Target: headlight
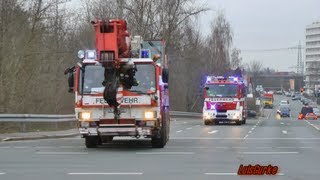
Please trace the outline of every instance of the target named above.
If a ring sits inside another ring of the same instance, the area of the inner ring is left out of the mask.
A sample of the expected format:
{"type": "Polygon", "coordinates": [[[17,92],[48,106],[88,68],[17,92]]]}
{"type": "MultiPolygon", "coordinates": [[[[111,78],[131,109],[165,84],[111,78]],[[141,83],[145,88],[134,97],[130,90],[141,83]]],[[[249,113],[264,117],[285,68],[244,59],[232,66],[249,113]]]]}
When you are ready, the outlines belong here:
{"type": "Polygon", "coordinates": [[[156,117],[156,112],[152,111],[146,111],[144,115],[145,119],[151,119],[156,117]]]}
{"type": "Polygon", "coordinates": [[[96,57],[96,52],[93,50],[88,50],[86,51],[87,55],[87,58],[90,59],[95,59],[96,57]]]}
{"type": "Polygon", "coordinates": [[[79,114],[79,118],[82,120],[90,120],[91,118],[91,112],[80,112],[79,114]]]}

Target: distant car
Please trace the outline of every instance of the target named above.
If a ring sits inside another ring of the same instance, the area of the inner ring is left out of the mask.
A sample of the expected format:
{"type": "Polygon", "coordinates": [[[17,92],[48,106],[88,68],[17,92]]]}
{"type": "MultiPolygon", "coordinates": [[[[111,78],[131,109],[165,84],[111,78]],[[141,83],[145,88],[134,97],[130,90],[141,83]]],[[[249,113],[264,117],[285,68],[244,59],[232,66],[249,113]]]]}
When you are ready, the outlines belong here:
{"type": "Polygon", "coordinates": [[[313,120],[317,120],[317,115],[313,112],[313,108],[308,106],[304,106],[306,107],[302,107],[300,114],[298,115],[298,119],[301,120],[303,119],[308,120],[312,119],[313,120]]]}
{"type": "Polygon", "coordinates": [[[290,98],[293,100],[300,100],[301,98],[301,96],[299,95],[295,95],[295,97],[290,98]]]}
{"type": "Polygon", "coordinates": [[[278,114],[282,117],[290,117],[290,108],[285,106],[281,106],[277,111],[278,114]]]}
{"type": "Polygon", "coordinates": [[[309,99],[305,99],[302,101],[303,105],[309,105],[307,104],[313,101],[309,99]]]}
{"type": "Polygon", "coordinates": [[[288,100],[282,100],[281,102],[280,100],[279,106],[289,106],[289,104],[288,100]]]}
{"type": "Polygon", "coordinates": [[[285,92],[285,94],[287,97],[291,97],[291,94],[289,92],[285,92]]]}
{"type": "Polygon", "coordinates": [[[317,103],[312,101],[311,101],[307,103],[307,105],[313,108],[317,108],[317,103]]]}
{"type": "Polygon", "coordinates": [[[318,117],[317,116],[315,113],[307,113],[304,118],[304,119],[309,120],[317,120],[318,117]]]}
{"type": "Polygon", "coordinates": [[[313,112],[319,119],[320,115],[320,110],[317,108],[313,108],[313,112]]]}
{"type": "Polygon", "coordinates": [[[256,117],[257,114],[256,111],[252,110],[248,110],[248,117],[256,117]]]}

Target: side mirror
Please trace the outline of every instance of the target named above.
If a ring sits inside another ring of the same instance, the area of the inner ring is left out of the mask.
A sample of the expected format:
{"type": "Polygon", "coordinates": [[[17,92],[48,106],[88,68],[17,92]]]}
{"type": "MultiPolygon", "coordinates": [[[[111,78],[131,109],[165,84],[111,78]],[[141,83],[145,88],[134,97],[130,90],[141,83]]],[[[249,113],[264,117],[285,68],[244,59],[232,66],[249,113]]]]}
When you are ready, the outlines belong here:
{"type": "Polygon", "coordinates": [[[74,73],[73,72],[69,72],[68,77],[68,84],[69,88],[68,92],[71,93],[75,92],[74,91],[74,73]]]}
{"type": "Polygon", "coordinates": [[[168,83],[169,79],[169,72],[167,68],[163,68],[165,69],[162,69],[162,80],[164,83],[168,83]]]}
{"type": "Polygon", "coordinates": [[[74,90],[74,68],[76,67],[71,67],[73,68],[67,68],[64,72],[65,75],[68,75],[68,85],[69,89],[68,92],[72,93],[74,90]]]}

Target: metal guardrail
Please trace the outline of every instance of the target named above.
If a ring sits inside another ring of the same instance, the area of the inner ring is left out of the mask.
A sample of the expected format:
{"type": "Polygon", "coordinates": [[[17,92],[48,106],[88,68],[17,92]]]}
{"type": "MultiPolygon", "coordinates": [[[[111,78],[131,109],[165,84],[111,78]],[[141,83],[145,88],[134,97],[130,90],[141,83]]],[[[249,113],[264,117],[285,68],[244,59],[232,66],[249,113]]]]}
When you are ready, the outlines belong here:
{"type": "MultiPolygon", "coordinates": [[[[75,115],[73,114],[62,115],[46,114],[0,114],[0,122],[62,122],[75,121],[75,115]]],[[[170,111],[170,116],[179,117],[202,117],[202,113],[189,112],[175,111],[170,111]]]]}

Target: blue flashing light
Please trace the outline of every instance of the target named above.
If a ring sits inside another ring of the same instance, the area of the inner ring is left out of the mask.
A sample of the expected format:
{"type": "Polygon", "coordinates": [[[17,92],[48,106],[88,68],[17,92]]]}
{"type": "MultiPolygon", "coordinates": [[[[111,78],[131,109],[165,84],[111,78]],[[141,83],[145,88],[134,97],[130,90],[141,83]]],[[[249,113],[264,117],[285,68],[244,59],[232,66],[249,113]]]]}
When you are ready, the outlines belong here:
{"type": "Polygon", "coordinates": [[[141,58],[149,58],[149,51],[147,50],[142,50],[141,53],[141,58]]]}

